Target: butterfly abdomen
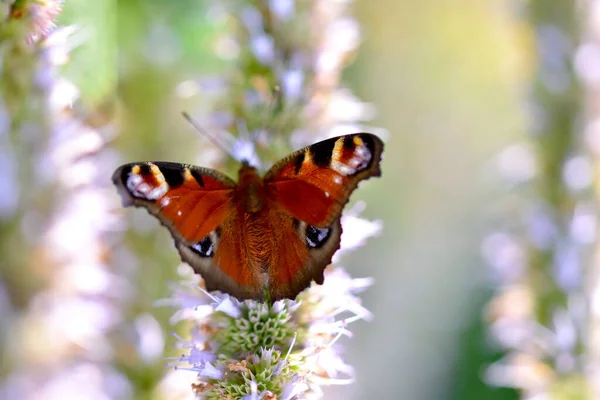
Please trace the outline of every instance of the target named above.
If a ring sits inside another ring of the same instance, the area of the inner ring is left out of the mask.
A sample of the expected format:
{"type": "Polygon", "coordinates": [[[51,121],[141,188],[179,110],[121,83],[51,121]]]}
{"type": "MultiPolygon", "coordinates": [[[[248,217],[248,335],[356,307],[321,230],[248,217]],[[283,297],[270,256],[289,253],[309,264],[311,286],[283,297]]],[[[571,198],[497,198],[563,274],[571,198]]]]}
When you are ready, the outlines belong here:
{"type": "Polygon", "coordinates": [[[249,255],[252,260],[252,264],[261,266],[270,264],[270,250],[272,246],[268,239],[272,234],[272,227],[265,212],[251,214],[247,212],[244,216],[244,222],[242,226],[244,236],[245,236],[246,247],[249,255]]]}

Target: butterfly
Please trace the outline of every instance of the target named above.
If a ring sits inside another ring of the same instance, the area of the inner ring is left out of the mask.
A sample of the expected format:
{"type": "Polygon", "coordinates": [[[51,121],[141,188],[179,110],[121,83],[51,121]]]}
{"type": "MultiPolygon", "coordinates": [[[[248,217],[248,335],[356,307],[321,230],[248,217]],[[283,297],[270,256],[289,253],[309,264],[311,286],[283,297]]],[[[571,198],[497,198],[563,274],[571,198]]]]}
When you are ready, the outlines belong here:
{"type": "Polygon", "coordinates": [[[125,164],[116,169],[112,177],[125,206],[144,207],[168,228],[183,261],[188,263],[204,279],[207,291],[219,290],[240,299],[275,300],[286,298],[293,299],[314,281],[321,285],[324,280],[324,270],[340,245],[342,229],[340,220],[343,208],[360,181],[381,175],[380,164],[384,144],[377,136],[367,133],[358,133],[328,139],[296,151],[276,163],[263,177],[246,161],[242,162],[237,183],[219,171],[191,165],[168,162],[144,162],[125,164]]]}

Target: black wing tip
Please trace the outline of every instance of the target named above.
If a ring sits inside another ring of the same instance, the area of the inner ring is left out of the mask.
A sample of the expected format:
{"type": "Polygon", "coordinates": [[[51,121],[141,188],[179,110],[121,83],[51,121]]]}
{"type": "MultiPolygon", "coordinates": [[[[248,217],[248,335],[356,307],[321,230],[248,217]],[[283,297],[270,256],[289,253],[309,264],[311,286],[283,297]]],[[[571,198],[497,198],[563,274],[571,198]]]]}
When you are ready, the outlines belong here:
{"type": "Polygon", "coordinates": [[[384,142],[377,135],[370,133],[359,133],[359,135],[371,153],[371,154],[375,155],[371,162],[375,167],[371,175],[371,176],[376,177],[380,177],[382,174],[380,166],[381,162],[383,158],[384,142]]]}
{"type": "Polygon", "coordinates": [[[364,132],[366,133],[361,133],[355,134],[360,137],[368,148],[374,153],[378,152],[381,153],[384,147],[384,143],[381,138],[374,134],[364,132]]]}
{"type": "MultiPolygon", "coordinates": [[[[123,165],[119,167],[113,172],[111,179],[113,183],[113,184],[118,185],[122,183],[122,181],[123,171],[129,166],[127,165],[123,165]]],[[[129,167],[130,171],[131,167],[129,167]]]]}
{"type": "Polygon", "coordinates": [[[126,207],[130,206],[134,204],[134,199],[133,197],[126,188],[122,185],[117,185],[117,190],[119,195],[121,199],[122,207],[126,207]]]}
{"type": "Polygon", "coordinates": [[[152,162],[136,162],[124,164],[120,166],[113,172],[112,177],[112,182],[116,185],[125,183],[129,175],[133,168],[137,166],[144,170],[142,174],[149,173],[152,162]]]}
{"type": "Polygon", "coordinates": [[[127,188],[126,185],[127,180],[134,166],[142,164],[143,163],[131,163],[122,165],[116,169],[112,175],[111,179],[113,183],[116,187],[122,203],[124,207],[130,206],[134,204],[134,199],[132,195],[127,188]]]}

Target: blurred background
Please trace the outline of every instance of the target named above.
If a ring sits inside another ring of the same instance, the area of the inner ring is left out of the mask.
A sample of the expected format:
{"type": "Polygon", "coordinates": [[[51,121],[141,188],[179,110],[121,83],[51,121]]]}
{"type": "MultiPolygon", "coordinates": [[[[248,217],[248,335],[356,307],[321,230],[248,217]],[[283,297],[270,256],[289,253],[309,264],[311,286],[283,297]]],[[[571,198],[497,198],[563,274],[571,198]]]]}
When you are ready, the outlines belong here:
{"type": "MultiPolygon", "coordinates": [[[[369,124],[387,130],[382,177],[362,184],[350,201],[365,200],[364,218],[383,221],[383,232],[340,262],[356,277],[373,276],[376,284],[361,296],[375,320],[356,323],[344,357],[356,370],[356,384],[326,388],[326,399],[515,399],[550,393],[557,398],[595,398],[591,390],[597,382],[592,298],[595,287],[593,261],[595,237],[594,141],[585,135],[594,118],[598,51],[595,44],[595,1],[578,2],[455,0],[451,1],[357,0],[347,6],[361,27],[360,47],[342,75],[343,85],[377,110],[369,124]],[[549,239],[537,246],[532,230],[549,239]],[[557,277],[571,277],[564,285],[557,277]]],[[[0,398],[168,399],[174,396],[178,378],[168,374],[165,357],[178,355],[168,320],[174,310],[152,304],[170,295],[169,282],[177,279],[178,256],[167,231],[142,210],[123,210],[109,178],[117,164],[141,160],[169,160],[218,168],[235,177],[236,166],[220,163],[221,155],[181,117],[181,110],[203,117],[216,102],[210,82],[230,66],[233,56],[226,34],[227,24],[202,0],[67,1],[56,24],[75,27],[68,40],[51,43],[40,52],[23,52],[13,46],[10,35],[21,35],[18,29],[5,30],[0,147],[0,325],[0,398]],[[34,116],[51,112],[51,122],[34,116]]]]}

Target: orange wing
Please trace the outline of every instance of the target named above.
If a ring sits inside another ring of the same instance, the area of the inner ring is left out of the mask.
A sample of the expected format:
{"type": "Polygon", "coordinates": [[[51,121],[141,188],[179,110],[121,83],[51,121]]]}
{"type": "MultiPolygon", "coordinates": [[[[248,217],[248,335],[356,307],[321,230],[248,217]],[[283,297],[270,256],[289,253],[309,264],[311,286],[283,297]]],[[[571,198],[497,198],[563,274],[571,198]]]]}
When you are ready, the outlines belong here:
{"type": "Polygon", "coordinates": [[[362,180],[381,175],[380,166],[383,143],[375,134],[359,133],[324,140],[293,153],[272,167],[264,179],[272,199],[293,217],[310,225],[323,228],[328,227],[336,220],[340,218],[343,207],[348,201],[350,195],[362,180]]]}
{"type": "Polygon", "coordinates": [[[114,173],[112,179],[119,191],[125,206],[132,205],[145,208],[154,215],[170,230],[183,261],[187,262],[198,273],[203,277],[208,290],[221,290],[240,297],[248,297],[249,293],[243,291],[235,291],[238,285],[233,282],[222,268],[214,262],[214,255],[218,251],[221,226],[236,215],[233,205],[233,196],[236,184],[233,180],[214,170],[176,163],[162,162],[145,162],[122,165],[114,173]]]}
{"type": "Polygon", "coordinates": [[[230,204],[235,183],[231,179],[216,171],[182,164],[165,162],[130,163],[119,167],[114,173],[112,179],[119,191],[125,206],[132,205],[145,208],[159,219],[161,223],[169,228],[176,239],[182,240],[190,244],[194,244],[205,238],[221,224],[230,211],[230,204]]]}
{"type": "Polygon", "coordinates": [[[330,261],[333,254],[338,249],[341,230],[339,220],[333,223],[330,228],[320,229],[308,226],[282,211],[273,204],[269,204],[254,214],[247,214],[238,209],[223,223],[213,263],[219,266],[219,276],[214,280],[218,285],[207,287],[209,289],[218,289],[242,299],[250,298],[264,301],[267,293],[272,302],[286,297],[293,299],[313,281],[323,284],[323,270],[330,261]]]}
{"type": "Polygon", "coordinates": [[[272,299],[287,297],[293,299],[301,291],[310,285],[311,281],[322,284],[324,270],[339,247],[342,232],[340,220],[343,207],[348,201],[351,194],[361,180],[381,174],[379,166],[383,149],[383,142],[373,134],[361,133],[326,140],[294,152],[271,168],[264,179],[268,197],[273,208],[269,220],[274,223],[271,230],[277,240],[272,244],[273,254],[269,267],[269,291],[272,299]]]}
{"type": "Polygon", "coordinates": [[[327,228],[316,228],[298,220],[284,213],[280,213],[280,230],[276,232],[277,242],[273,244],[274,251],[269,270],[269,291],[271,299],[289,298],[293,299],[314,281],[318,284],[322,284],[324,280],[324,269],[330,264],[332,256],[339,247],[341,235],[341,225],[339,219],[335,221],[327,228]]]}

